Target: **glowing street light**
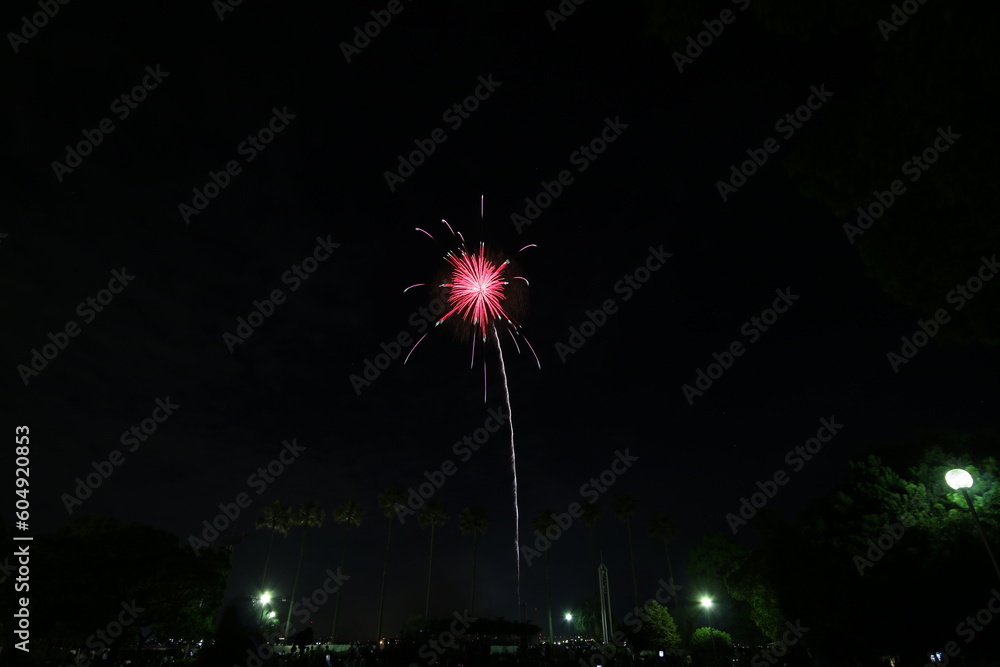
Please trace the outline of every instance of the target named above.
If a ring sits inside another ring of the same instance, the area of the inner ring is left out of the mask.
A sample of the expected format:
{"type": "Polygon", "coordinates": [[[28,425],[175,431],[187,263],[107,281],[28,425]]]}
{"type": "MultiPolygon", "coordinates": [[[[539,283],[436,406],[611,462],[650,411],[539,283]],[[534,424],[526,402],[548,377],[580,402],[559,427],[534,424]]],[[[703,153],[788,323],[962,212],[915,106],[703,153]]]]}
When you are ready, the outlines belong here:
{"type": "Polygon", "coordinates": [[[952,469],[945,474],[945,480],[950,487],[955,490],[961,491],[966,501],[985,548],[989,556],[995,570],[1000,579],[1000,569],[989,545],[968,491],[973,485],[974,480],[970,474],[964,469],[952,469]]]}
{"type": "Polygon", "coordinates": [[[567,622],[572,621],[573,617],[571,613],[567,612],[564,617],[567,622]]]}
{"type": "Polygon", "coordinates": [[[261,594],[260,599],[260,603],[263,605],[267,605],[269,604],[271,600],[271,596],[269,593],[265,592],[261,594]]]}

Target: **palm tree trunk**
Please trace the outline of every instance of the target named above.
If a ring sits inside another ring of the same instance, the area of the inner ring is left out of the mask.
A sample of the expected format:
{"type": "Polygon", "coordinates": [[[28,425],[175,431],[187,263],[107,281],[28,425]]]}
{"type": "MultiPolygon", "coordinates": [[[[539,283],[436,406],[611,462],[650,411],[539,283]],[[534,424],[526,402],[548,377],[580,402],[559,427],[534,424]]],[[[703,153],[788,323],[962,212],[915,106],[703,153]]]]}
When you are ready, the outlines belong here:
{"type": "Polygon", "coordinates": [[[433,548],[434,538],[434,523],[431,523],[431,529],[430,552],[429,558],[428,573],[427,589],[425,607],[425,619],[429,617],[429,605],[431,589],[432,577],[433,548]]]}
{"type": "MultiPolygon", "coordinates": [[[[590,526],[589,530],[590,540],[590,551],[591,567],[590,576],[593,577],[592,581],[596,581],[597,571],[596,567],[594,537],[594,527],[590,526]]],[[[595,583],[595,590],[597,593],[599,599],[600,596],[600,588],[599,583],[595,583]]]]}
{"type": "Polygon", "coordinates": [[[297,589],[304,552],[304,544],[307,531],[307,527],[303,526],[302,538],[300,544],[300,554],[299,558],[291,596],[289,602],[288,611],[286,617],[286,624],[285,628],[286,640],[289,640],[291,612],[294,605],[294,600],[297,589]]]}
{"type": "Polygon", "coordinates": [[[379,605],[378,623],[377,627],[376,642],[381,638],[382,620],[385,588],[386,586],[386,577],[391,534],[392,518],[388,517],[388,525],[386,546],[382,578],[382,582],[379,605]]]}
{"type": "MultiPolygon", "coordinates": [[[[668,571],[670,578],[670,582],[672,586],[673,583],[673,575],[671,562],[669,552],[667,541],[664,537],[664,545],[668,566],[668,571]]],[[[671,601],[673,601],[676,608],[676,600],[672,597],[671,601]]]]}
{"type": "Polygon", "coordinates": [[[629,519],[626,517],[626,523],[628,535],[629,549],[631,565],[634,599],[636,608],[638,608],[637,582],[636,577],[635,565],[631,534],[630,523],[629,519]]]}
{"type": "Polygon", "coordinates": [[[546,586],[547,606],[547,610],[549,633],[549,642],[552,643],[554,639],[553,630],[551,608],[550,581],[550,567],[549,552],[546,550],[546,586]]]}
{"type": "MultiPolygon", "coordinates": [[[[338,587],[337,596],[335,604],[333,626],[331,634],[331,643],[334,643],[336,638],[336,629],[339,612],[340,601],[342,590],[342,586],[338,587]]],[[[350,532],[350,524],[348,523],[345,527],[345,540],[343,548],[340,569],[342,570],[346,562],[346,556],[350,532]]]]}
{"type": "Polygon", "coordinates": [[[472,577],[472,589],[470,607],[469,614],[475,617],[475,596],[476,574],[476,565],[477,543],[477,534],[473,531],[473,554],[472,577]]]}
{"type": "Polygon", "coordinates": [[[266,558],[264,568],[260,590],[262,592],[266,590],[266,577],[268,569],[270,555],[273,544],[273,538],[277,528],[273,528],[272,533],[269,540],[269,544],[266,558]]]}

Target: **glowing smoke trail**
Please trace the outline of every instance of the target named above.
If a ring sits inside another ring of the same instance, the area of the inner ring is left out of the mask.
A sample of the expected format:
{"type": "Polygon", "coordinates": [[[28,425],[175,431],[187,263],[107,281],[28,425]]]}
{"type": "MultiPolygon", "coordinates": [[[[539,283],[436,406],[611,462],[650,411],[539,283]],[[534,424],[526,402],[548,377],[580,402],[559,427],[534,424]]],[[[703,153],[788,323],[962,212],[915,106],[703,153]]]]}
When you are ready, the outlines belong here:
{"type": "Polygon", "coordinates": [[[503,355],[498,332],[495,326],[494,331],[498,346],[499,357],[507,407],[507,419],[510,426],[511,450],[511,461],[513,477],[513,494],[515,514],[515,557],[517,568],[517,593],[518,609],[520,614],[520,562],[519,539],[519,516],[515,451],[514,444],[514,433],[512,419],[512,411],[503,355]]]}

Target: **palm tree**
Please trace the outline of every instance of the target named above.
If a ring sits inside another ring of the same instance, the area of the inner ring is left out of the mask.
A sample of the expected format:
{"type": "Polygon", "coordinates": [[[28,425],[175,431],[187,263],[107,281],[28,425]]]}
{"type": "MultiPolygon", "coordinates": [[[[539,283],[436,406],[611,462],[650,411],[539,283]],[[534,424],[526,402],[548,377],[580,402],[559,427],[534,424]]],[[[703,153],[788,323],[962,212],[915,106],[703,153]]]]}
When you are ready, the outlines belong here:
{"type": "Polygon", "coordinates": [[[477,553],[477,535],[485,533],[488,524],[488,520],[485,511],[481,506],[476,505],[465,509],[459,515],[459,526],[462,534],[473,536],[472,592],[469,613],[474,616],[475,612],[476,557],[477,553]]]}
{"type": "Polygon", "coordinates": [[[391,537],[391,529],[393,521],[396,517],[397,511],[405,506],[406,495],[403,490],[397,487],[391,487],[378,496],[378,501],[384,515],[388,521],[387,535],[380,598],[376,640],[381,639],[381,633],[388,560],[391,537]]]}
{"type": "MultiPolygon", "coordinates": [[[[532,522],[532,527],[536,534],[540,536],[545,536],[546,531],[555,524],[553,517],[555,513],[551,510],[547,509],[540,510],[532,522]]],[[[551,544],[545,552],[546,576],[546,592],[549,638],[550,643],[554,641],[551,607],[550,582],[550,560],[551,544]]]]}
{"type": "Polygon", "coordinates": [[[268,566],[275,533],[280,533],[284,536],[287,536],[290,526],[289,508],[279,500],[275,500],[272,504],[264,507],[256,522],[256,529],[271,529],[270,539],[262,577],[261,592],[266,591],[268,566]]]}
{"type": "Polygon", "coordinates": [[[635,606],[638,607],[638,601],[636,577],[634,554],[632,544],[630,524],[630,517],[635,514],[638,506],[638,501],[632,496],[626,493],[620,493],[612,499],[612,511],[616,517],[625,522],[627,528],[633,587],[635,606]]]}
{"type": "Polygon", "coordinates": [[[649,526],[649,536],[662,539],[666,554],[669,576],[673,584],[673,575],[671,561],[669,553],[668,540],[672,538],[676,532],[676,526],[672,518],[661,512],[654,514],[651,518],[649,526]]]}
{"type": "Polygon", "coordinates": [[[595,556],[594,529],[597,521],[602,514],[602,507],[595,502],[586,502],[581,509],[581,518],[585,524],[589,527],[591,567],[590,574],[595,584],[599,596],[599,584],[597,584],[597,572],[595,556]]]}
{"type": "Polygon", "coordinates": [[[418,523],[423,528],[430,527],[431,531],[430,538],[430,546],[428,570],[427,589],[424,618],[429,618],[429,607],[432,578],[433,548],[434,542],[434,530],[436,526],[441,526],[450,518],[446,507],[442,501],[436,499],[432,499],[427,502],[418,515],[418,523]]]}
{"type": "Polygon", "coordinates": [[[300,544],[300,553],[291,596],[289,600],[289,606],[285,624],[286,638],[290,632],[290,621],[299,579],[304,552],[305,540],[308,528],[313,527],[321,527],[326,515],[325,511],[315,501],[308,501],[296,507],[291,510],[291,521],[293,525],[302,526],[302,536],[300,544]]]}
{"type": "MultiPolygon", "coordinates": [[[[348,500],[337,507],[334,511],[334,519],[336,523],[345,524],[345,535],[340,568],[343,568],[346,561],[346,556],[351,526],[359,528],[363,520],[364,511],[356,501],[348,500]]],[[[335,642],[337,621],[339,612],[340,601],[342,589],[338,588],[334,614],[333,627],[331,635],[331,642],[335,642]]]]}

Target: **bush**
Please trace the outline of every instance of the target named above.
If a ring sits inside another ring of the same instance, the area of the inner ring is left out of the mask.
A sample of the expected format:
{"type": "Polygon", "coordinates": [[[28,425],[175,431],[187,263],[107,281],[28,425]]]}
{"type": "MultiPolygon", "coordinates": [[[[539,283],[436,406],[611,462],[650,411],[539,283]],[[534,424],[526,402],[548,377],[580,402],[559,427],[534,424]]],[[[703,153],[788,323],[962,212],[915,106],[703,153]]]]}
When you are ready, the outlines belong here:
{"type": "Polygon", "coordinates": [[[691,638],[691,648],[694,665],[712,665],[716,667],[721,667],[731,664],[733,653],[733,642],[731,637],[728,633],[709,627],[702,627],[695,630],[691,638]]]}

